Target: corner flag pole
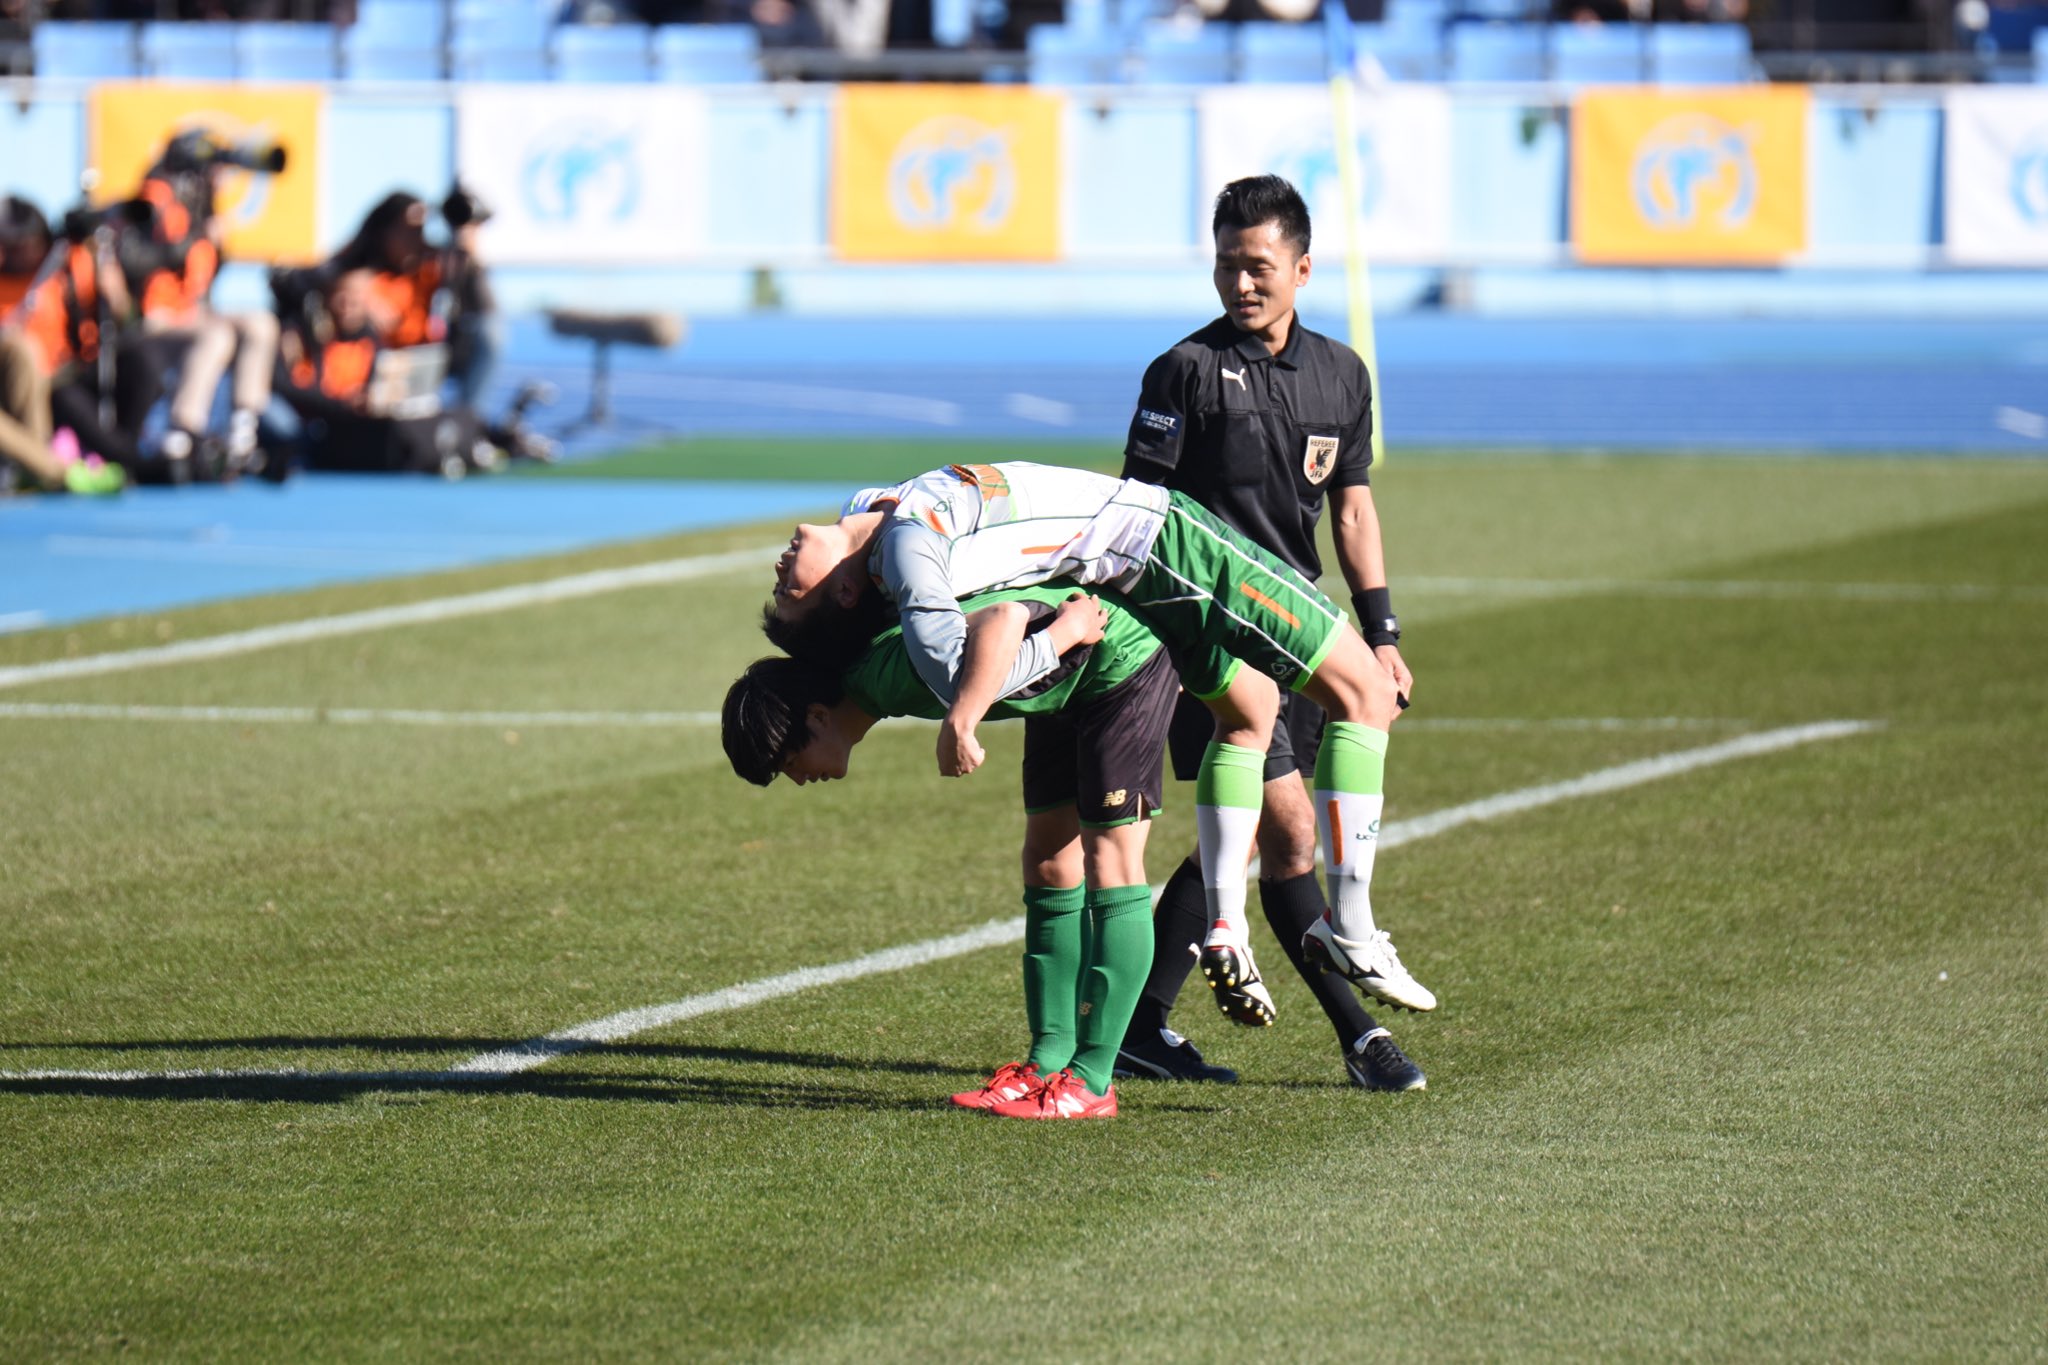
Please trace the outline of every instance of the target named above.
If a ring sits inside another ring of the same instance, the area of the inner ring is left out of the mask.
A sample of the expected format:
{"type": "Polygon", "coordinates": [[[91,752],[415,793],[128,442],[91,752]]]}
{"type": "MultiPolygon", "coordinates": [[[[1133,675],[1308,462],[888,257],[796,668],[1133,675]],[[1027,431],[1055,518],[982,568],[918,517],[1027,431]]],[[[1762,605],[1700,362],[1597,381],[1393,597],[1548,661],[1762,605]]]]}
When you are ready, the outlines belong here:
{"type": "Polygon", "coordinates": [[[1355,53],[1351,21],[1343,0],[1323,0],[1335,154],[1344,218],[1345,258],[1350,344],[1365,363],[1371,383],[1372,410],[1372,452],[1375,463],[1384,463],[1384,396],[1377,359],[1368,262],[1361,218],[1353,76],[1355,53]]]}

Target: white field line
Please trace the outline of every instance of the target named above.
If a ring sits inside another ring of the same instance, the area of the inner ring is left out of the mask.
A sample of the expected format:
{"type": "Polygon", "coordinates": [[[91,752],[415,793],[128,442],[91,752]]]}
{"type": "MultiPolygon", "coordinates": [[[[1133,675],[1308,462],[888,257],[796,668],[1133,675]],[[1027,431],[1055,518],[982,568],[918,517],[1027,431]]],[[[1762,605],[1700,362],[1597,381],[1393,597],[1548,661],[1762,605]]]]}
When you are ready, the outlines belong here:
{"type": "MultiPolygon", "coordinates": [[[[0,1082],[58,1081],[147,1082],[194,1079],[275,1079],[372,1083],[380,1080],[438,1084],[492,1081],[534,1069],[558,1057],[688,1019],[739,1008],[815,988],[900,970],[1022,940],[1024,921],[1021,917],[991,921],[954,935],[886,949],[836,964],[807,968],[658,1005],[625,1011],[537,1037],[513,1048],[477,1055],[444,1072],[318,1072],[295,1069],[144,1071],[43,1070],[0,1071],[0,1082]]],[[[1457,828],[1590,795],[1608,793],[1727,762],[1878,729],[1878,722],[1842,720],[1788,727],[1596,771],[1578,778],[1514,790],[1391,825],[1380,835],[1382,849],[1431,837],[1457,828]]]]}
{"type": "Polygon", "coordinates": [[[2048,585],[2016,585],[1709,580],[1553,579],[1405,576],[1400,580],[1403,588],[1454,595],[1527,597],[1556,597],[1605,594],[1665,598],[1752,599],[1825,599],[1882,602],[1962,601],[2048,601],[2048,585]]]}
{"type": "Polygon", "coordinates": [[[490,590],[309,619],[158,646],[0,668],[0,689],[226,657],[287,645],[548,604],[637,587],[671,584],[769,564],[780,550],[779,546],[660,561],[622,568],[593,571],[490,590]]]}
{"type": "MultiPolygon", "coordinates": [[[[464,728],[701,728],[719,725],[721,717],[716,711],[469,711],[328,707],[185,706],[56,702],[48,703],[0,703],[0,720],[71,720],[249,724],[340,724],[464,728]]],[[[1403,719],[1400,733],[1419,731],[1671,731],[1740,727],[1751,723],[1737,718],[1695,717],[1430,717],[1403,719]]],[[[892,718],[882,724],[908,726],[924,723],[912,718],[892,718]]]]}

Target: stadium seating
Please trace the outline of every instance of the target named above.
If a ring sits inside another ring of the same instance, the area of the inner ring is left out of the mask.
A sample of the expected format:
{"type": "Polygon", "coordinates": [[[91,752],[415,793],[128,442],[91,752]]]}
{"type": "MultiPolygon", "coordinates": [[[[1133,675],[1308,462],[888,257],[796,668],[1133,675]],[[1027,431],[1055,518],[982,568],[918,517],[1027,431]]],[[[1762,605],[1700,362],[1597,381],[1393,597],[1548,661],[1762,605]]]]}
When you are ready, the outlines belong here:
{"type": "Polygon", "coordinates": [[[1353,24],[1354,43],[1359,60],[1376,62],[1388,78],[1397,81],[1429,82],[1442,80],[1444,72],[1442,40],[1434,28],[1393,29],[1385,25],[1353,24]]]}
{"type": "Polygon", "coordinates": [[[557,80],[602,83],[646,82],[652,78],[652,29],[640,24],[621,24],[608,26],[565,25],[556,31],[554,54],[557,80]]]}
{"type": "Polygon", "coordinates": [[[655,30],[654,49],[657,78],[666,81],[696,84],[728,84],[757,82],[761,77],[759,62],[759,37],[753,27],[743,24],[694,25],[665,25],[655,30]]]}
{"type": "Polygon", "coordinates": [[[245,79],[287,81],[324,81],[333,79],[336,73],[335,30],[327,24],[250,22],[236,25],[235,32],[239,73],[245,79]]]}
{"type": "Polygon", "coordinates": [[[158,78],[204,80],[232,80],[238,75],[234,25],[202,22],[150,22],[141,27],[142,74],[158,78]]]}
{"type": "Polygon", "coordinates": [[[2034,72],[2036,83],[2048,84],[2048,27],[2036,31],[2033,42],[2034,72]]]}
{"type": "Polygon", "coordinates": [[[439,80],[443,77],[442,50],[446,12],[440,0],[360,0],[356,20],[342,35],[343,69],[347,79],[362,81],[406,81],[439,80]]]}
{"type": "Polygon", "coordinates": [[[123,22],[68,22],[46,21],[33,28],[32,39],[36,73],[40,78],[69,79],[120,79],[139,75],[135,25],[123,22]]]}
{"type": "Polygon", "coordinates": [[[1139,30],[1139,50],[1145,78],[1149,83],[1195,85],[1225,83],[1231,79],[1232,67],[1231,33],[1227,25],[1211,24],[1190,27],[1174,22],[1149,22],[1139,30]]]}
{"type": "Polygon", "coordinates": [[[1252,83],[1318,82],[1327,79],[1328,45],[1323,25],[1247,22],[1238,26],[1239,79],[1252,83]]]}
{"type": "Polygon", "coordinates": [[[1596,25],[1558,24],[1551,33],[1551,80],[1564,84],[1634,84],[1644,79],[1645,48],[1642,28],[1633,24],[1620,23],[1596,25]]]}
{"type": "Polygon", "coordinates": [[[1536,82],[1545,79],[1546,24],[1470,24],[1454,26],[1450,31],[1450,80],[1461,82],[1536,82]]]}
{"type": "Polygon", "coordinates": [[[484,4],[474,0],[461,0],[455,11],[449,42],[449,66],[452,80],[537,81],[549,78],[549,44],[553,27],[553,9],[513,0],[509,3],[484,4]]]}
{"type": "Polygon", "coordinates": [[[1649,34],[1651,78],[1661,84],[1727,84],[1748,82],[1752,75],[1748,29],[1738,24],[1689,25],[1665,24],[1651,27],[1649,34]]]}
{"type": "Polygon", "coordinates": [[[1404,32],[1440,33],[1450,18],[1450,8],[1445,0],[1386,0],[1383,12],[1383,22],[1387,28],[1404,32]]]}
{"type": "Polygon", "coordinates": [[[931,0],[931,20],[932,40],[936,46],[957,48],[965,45],[973,37],[976,0],[931,0]]]}
{"type": "Polygon", "coordinates": [[[1041,85],[1099,85],[1120,83],[1125,65],[1124,44],[1106,31],[1079,31],[1059,25],[1040,25],[1028,30],[1027,45],[1030,82],[1041,85]]]}

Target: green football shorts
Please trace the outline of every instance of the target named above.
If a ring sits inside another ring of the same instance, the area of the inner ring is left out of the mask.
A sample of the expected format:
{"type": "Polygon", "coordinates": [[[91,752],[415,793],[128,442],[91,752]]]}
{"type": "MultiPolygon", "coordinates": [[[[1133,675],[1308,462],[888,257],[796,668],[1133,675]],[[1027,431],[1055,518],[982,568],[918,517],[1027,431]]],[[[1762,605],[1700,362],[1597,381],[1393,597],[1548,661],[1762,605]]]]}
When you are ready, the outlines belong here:
{"type": "MultiPolygon", "coordinates": [[[[1130,586],[1119,591],[1121,599],[1141,613],[1156,635],[1186,659],[1217,649],[1260,669],[1285,687],[1298,691],[1324,660],[1344,626],[1344,613],[1301,575],[1179,491],[1174,491],[1151,553],[1130,586]]],[[[1190,692],[1214,696],[1189,684],[1190,692]]]]}

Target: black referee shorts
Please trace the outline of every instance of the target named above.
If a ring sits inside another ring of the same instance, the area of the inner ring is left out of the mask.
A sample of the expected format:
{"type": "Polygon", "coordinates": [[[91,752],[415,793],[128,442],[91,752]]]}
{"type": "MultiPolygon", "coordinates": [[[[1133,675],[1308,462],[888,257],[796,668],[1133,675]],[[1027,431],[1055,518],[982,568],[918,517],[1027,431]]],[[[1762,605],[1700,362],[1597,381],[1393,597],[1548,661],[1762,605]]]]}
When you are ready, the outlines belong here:
{"type": "MultiPolygon", "coordinates": [[[[1264,767],[1263,780],[1269,782],[1296,772],[1312,780],[1326,717],[1324,710],[1302,694],[1281,690],[1281,706],[1264,767]]],[[[1170,727],[1169,743],[1176,780],[1195,780],[1205,748],[1214,736],[1214,717],[1208,707],[1192,695],[1184,693],[1179,696],[1170,727]]]]}
{"type": "Polygon", "coordinates": [[[1079,710],[1027,717],[1022,771],[1024,806],[1030,814],[1075,804],[1083,827],[1112,827],[1157,815],[1163,807],[1164,753],[1179,683],[1166,650],[1160,649],[1134,674],[1111,691],[1079,710]]]}

